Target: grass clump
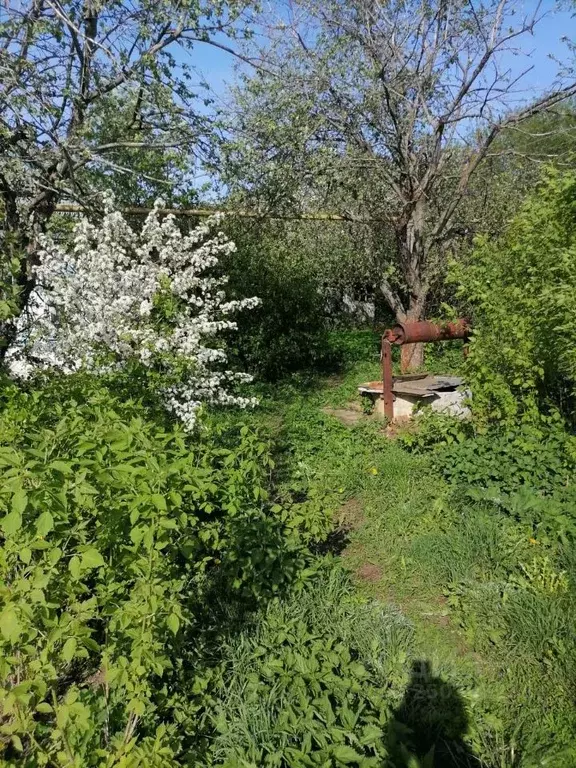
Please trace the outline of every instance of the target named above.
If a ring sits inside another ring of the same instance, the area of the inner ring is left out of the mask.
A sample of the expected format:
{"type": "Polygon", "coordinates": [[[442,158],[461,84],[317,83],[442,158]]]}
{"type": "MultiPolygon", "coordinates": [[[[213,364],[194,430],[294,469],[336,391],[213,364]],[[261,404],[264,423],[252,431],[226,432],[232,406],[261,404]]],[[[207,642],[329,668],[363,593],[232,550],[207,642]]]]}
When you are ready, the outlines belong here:
{"type": "Polygon", "coordinates": [[[323,569],[314,582],[295,598],[272,606],[246,631],[228,641],[226,652],[227,660],[221,696],[215,711],[215,723],[218,734],[213,742],[212,759],[229,765],[232,758],[257,766],[345,764],[379,766],[387,756],[387,724],[404,675],[404,661],[410,648],[412,627],[400,613],[376,603],[359,600],[344,572],[334,565],[323,569]]]}
{"type": "Polygon", "coordinates": [[[343,570],[330,561],[297,597],[270,606],[249,628],[228,641],[221,691],[214,712],[215,734],[207,763],[228,766],[391,766],[429,766],[435,750],[446,766],[473,765],[471,750],[462,737],[468,731],[468,713],[460,690],[427,662],[414,657],[414,627],[398,609],[374,600],[361,599],[343,570]]]}

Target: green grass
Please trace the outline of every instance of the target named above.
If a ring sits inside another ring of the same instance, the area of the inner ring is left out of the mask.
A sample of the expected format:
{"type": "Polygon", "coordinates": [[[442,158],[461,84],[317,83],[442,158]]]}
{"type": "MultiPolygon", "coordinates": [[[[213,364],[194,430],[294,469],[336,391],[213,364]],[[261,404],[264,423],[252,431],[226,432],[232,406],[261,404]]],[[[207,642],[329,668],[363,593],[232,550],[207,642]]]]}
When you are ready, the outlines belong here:
{"type": "MultiPolygon", "coordinates": [[[[327,564],[339,574],[311,585],[306,592],[271,606],[248,633],[232,639],[227,651],[229,677],[226,696],[218,703],[226,726],[216,740],[218,756],[251,755],[246,764],[289,766],[309,765],[287,756],[298,741],[311,738],[304,723],[288,737],[283,718],[295,702],[278,681],[263,683],[252,700],[243,695],[250,680],[261,678],[271,650],[255,657],[255,649],[267,646],[279,626],[304,621],[307,633],[340,642],[370,670],[369,686],[385,688],[388,730],[385,747],[389,755],[378,766],[475,765],[490,768],[567,768],[576,764],[576,717],[573,704],[576,694],[576,559],[569,549],[532,543],[529,528],[490,505],[456,497],[429,454],[413,454],[385,435],[382,424],[364,417],[353,427],[343,426],[329,410],[360,405],[356,385],[379,375],[378,347],[372,334],[359,334],[340,343],[349,346],[349,365],[346,371],[322,381],[298,376],[271,389],[262,388],[262,404],[254,416],[275,447],[275,493],[285,502],[292,503],[309,522],[311,543],[327,518],[350,530],[331,539],[336,559],[327,564]],[[369,649],[383,642],[386,649],[379,667],[369,649]],[[353,590],[340,573],[344,567],[353,590]],[[434,744],[436,758],[427,753],[434,744]]],[[[438,370],[453,370],[456,360],[440,355],[430,364],[438,370]]],[[[346,765],[329,756],[317,765],[346,765]]]]}
{"type": "Polygon", "coordinates": [[[413,628],[400,612],[378,603],[359,600],[346,575],[336,564],[329,564],[294,598],[269,606],[250,628],[230,640],[226,650],[225,691],[216,714],[218,733],[214,741],[213,758],[225,762],[236,756],[258,766],[294,764],[306,759],[302,753],[336,759],[338,745],[347,745],[360,754],[366,746],[365,759],[369,761],[371,753],[383,758],[386,752],[384,727],[390,717],[392,708],[400,703],[406,682],[404,664],[412,640],[413,628]],[[363,738],[371,733],[375,743],[363,738]]]}

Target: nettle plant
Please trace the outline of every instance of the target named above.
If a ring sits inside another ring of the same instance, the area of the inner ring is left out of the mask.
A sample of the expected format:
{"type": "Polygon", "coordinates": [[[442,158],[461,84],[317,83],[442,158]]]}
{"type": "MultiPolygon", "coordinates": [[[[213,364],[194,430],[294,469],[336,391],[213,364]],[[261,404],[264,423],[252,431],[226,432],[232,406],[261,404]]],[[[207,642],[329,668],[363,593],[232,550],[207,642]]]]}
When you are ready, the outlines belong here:
{"type": "Polygon", "coordinates": [[[252,604],[269,598],[297,578],[305,563],[298,536],[271,511],[265,484],[273,465],[266,444],[248,427],[206,430],[192,440],[179,424],[167,430],[149,419],[142,405],[117,399],[93,377],[75,376],[37,391],[4,394],[0,416],[0,542],[0,764],[8,766],[59,766],[63,768],[104,768],[171,767],[180,764],[184,739],[194,731],[189,710],[205,704],[198,678],[202,606],[213,604],[216,585],[237,604],[252,604]]]}
{"type": "Polygon", "coordinates": [[[226,277],[214,273],[220,258],[235,251],[235,246],[218,227],[222,217],[214,216],[185,236],[179,229],[173,216],[160,217],[162,201],[158,201],[139,232],[133,230],[119,211],[113,209],[113,197],[107,196],[103,221],[97,226],[85,219],[76,225],[71,245],[59,245],[47,236],[43,238],[37,277],[38,286],[32,299],[30,309],[21,325],[18,343],[10,356],[13,371],[23,374],[30,372],[31,365],[65,370],[114,371],[135,363],[145,367],[162,393],[167,406],[180,418],[186,428],[192,429],[202,402],[248,406],[256,400],[230,394],[229,385],[252,380],[248,374],[228,370],[226,354],[218,338],[223,332],[236,329],[233,313],[258,306],[258,298],[227,301],[224,289],[226,277]]]}

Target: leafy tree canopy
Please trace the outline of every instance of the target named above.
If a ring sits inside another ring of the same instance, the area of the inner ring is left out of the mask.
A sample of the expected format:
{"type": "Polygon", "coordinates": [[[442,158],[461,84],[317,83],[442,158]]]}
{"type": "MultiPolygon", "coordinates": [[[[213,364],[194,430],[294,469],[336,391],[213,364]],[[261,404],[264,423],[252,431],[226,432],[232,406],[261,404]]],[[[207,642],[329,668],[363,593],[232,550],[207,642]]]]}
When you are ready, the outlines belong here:
{"type": "Polygon", "coordinates": [[[514,0],[487,0],[477,3],[412,1],[377,4],[360,0],[345,3],[302,0],[265,17],[262,24],[268,33],[267,43],[256,59],[256,74],[247,79],[237,95],[238,115],[234,140],[225,148],[229,182],[241,193],[264,200],[268,206],[310,211],[325,202],[354,221],[379,220],[376,237],[385,260],[376,285],[399,320],[416,319],[423,315],[429,295],[442,272],[446,253],[463,234],[462,213],[481,165],[499,150],[497,140],[502,131],[569,99],[576,91],[576,84],[570,72],[552,90],[539,94],[531,104],[518,109],[518,82],[501,61],[521,48],[540,16],[525,16],[514,0]]]}

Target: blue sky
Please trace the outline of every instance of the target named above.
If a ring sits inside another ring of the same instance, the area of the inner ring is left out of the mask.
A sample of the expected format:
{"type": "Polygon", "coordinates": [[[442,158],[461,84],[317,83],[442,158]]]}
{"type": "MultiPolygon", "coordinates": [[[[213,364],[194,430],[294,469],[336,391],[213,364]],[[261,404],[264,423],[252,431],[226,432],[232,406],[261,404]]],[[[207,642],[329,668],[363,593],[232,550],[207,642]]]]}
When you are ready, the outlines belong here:
{"type": "MultiPolygon", "coordinates": [[[[505,53],[502,63],[509,66],[513,75],[518,76],[528,68],[533,67],[523,78],[515,99],[516,106],[531,101],[539,94],[553,86],[559,72],[559,64],[554,58],[566,61],[571,58],[566,43],[562,41],[563,36],[576,42],[576,2],[572,6],[572,10],[552,12],[555,5],[554,0],[543,0],[539,5],[540,13],[543,17],[536,27],[532,36],[527,35],[521,38],[522,51],[520,55],[505,53]]],[[[230,54],[208,45],[199,45],[187,60],[192,64],[210,86],[213,98],[222,105],[226,99],[228,86],[235,82],[238,60],[230,54]]],[[[527,16],[534,13],[538,5],[537,0],[525,0],[521,7],[527,16]]],[[[197,169],[196,184],[200,185],[210,178],[201,169],[197,169]]],[[[209,111],[211,107],[205,107],[199,102],[197,106],[201,111],[209,111]]],[[[223,43],[234,46],[233,42],[223,39],[223,43]]],[[[176,58],[182,60],[182,55],[175,52],[176,58]]],[[[214,193],[206,191],[209,197],[214,193]]],[[[567,7],[571,0],[566,0],[567,7]]],[[[247,65],[240,65],[245,69],[247,65]]]]}
{"type": "MultiPolygon", "coordinates": [[[[546,14],[537,26],[532,38],[523,38],[523,47],[530,51],[530,56],[517,57],[511,64],[520,72],[524,67],[521,62],[532,64],[534,68],[526,77],[526,84],[538,91],[543,90],[552,85],[558,70],[558,64],[550,58],[551,54],[562,60],[566,60],[568,53],[567,45],[562,40],[563,36],[576,42],[576,4],[572,9],[554,13],[550,12],[554,6],[553,0],[543,0],[539,9],[546,14]]],[[[535,9],[537,4],[534,0],[524,2],[524,6],[528,12],[535,9]]]]}
{"type": "MultiPolygon", "coordinates": [[[[524,86],[535,93],[552,86],[558,70],[558,64],[549,57],[554,56],[560,59],[565,59],[568,47],[560,41],[563,36],[576,42],[576,5],[570,10],[552,13],[555,4],[553,0],[543,0],[540,4],[540,13],[545,15],[535,29],[534,36],[522,38],[522,46],[525,53],[520,56],[507,55],[507,62],[514,72],[518,74],[532,64],[533,68],[523,81],[524,86]]],[[[216,94],[222,96],[226,93],[227,84],[233,83],[235,76],[234,70],[237,62],[230,54],[209,46],[199,46],[192,55],[192,63],[204,76],[216,94]]],[[[537,0],[525,0],[523,7],[526,13],[534,12],[537,6],[537,0]]]]}

